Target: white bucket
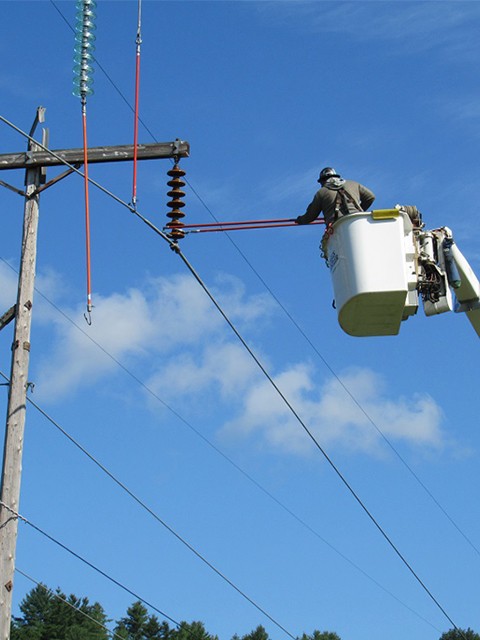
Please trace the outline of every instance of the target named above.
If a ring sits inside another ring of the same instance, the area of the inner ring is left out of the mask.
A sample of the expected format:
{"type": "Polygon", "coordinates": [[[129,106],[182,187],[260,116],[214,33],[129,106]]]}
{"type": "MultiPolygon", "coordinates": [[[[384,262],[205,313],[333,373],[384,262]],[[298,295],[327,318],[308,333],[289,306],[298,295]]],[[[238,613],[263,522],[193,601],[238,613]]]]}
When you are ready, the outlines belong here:
{"type": "Polygon", "coordinates": [[[412,225],[408,215],[400,210],[387,210],[352,214],[339,218],[334,224],[324,247],[331,274],[339,323],[345,332],[353,336],[382,336],[398,334],[402,320],[415,313],[418,307],[418,297],[416,292],[415,259],[412,225]]]}

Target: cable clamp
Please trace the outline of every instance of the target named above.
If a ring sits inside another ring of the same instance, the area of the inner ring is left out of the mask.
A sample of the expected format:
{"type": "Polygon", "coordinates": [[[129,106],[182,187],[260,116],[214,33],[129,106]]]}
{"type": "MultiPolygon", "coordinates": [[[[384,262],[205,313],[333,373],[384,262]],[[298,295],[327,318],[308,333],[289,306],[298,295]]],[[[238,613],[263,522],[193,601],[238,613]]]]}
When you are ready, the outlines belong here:
{"type": "Polygon", "coordinates": [[[0,530],[2,528],[10,521],[19,519],[27,523],[27,520],[17,512],[0,500],[0,506],[13,515],[4,523],[0,526],[0,530]]]}
{"type": "Polygon", "coordinates": [[[18,516],[11,516],[2,524],[0,526],[0,530],[6,527],[10,522],[18,520],[18,516]]]}

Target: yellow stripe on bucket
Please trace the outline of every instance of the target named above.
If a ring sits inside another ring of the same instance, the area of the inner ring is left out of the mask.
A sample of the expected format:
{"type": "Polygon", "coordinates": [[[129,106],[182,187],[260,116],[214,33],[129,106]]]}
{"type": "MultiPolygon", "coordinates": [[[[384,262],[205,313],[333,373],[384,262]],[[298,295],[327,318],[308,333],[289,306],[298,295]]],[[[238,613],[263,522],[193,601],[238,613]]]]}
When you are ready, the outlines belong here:
{"type": "Polygon", "coordinates": [[[371,212],[372,216],[372,218],[378,220],[394,218],[398,217],[399,213],[399,209],[377,209],[379,210],[374,210],[371,212]]]}

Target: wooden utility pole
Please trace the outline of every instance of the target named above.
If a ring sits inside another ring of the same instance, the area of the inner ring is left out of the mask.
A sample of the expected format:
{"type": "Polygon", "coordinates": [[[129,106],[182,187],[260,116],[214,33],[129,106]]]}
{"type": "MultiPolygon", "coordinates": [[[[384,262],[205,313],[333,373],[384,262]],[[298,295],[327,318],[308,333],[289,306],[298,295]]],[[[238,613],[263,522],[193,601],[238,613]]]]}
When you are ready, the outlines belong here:
{"type": "MultiPolygon", "coordinates": [[[[18,522],[17,516],[19,505],[26,404],[26,396],[28,388],[28,373],[30,349],[30,336],[36,262],[37,235],[39,212],[39,197],[37,190],[42,180],[42,169],[38,167],[26,170],[24,218],[20,268],[15,316],[14,340],[12,346],[11,372],[8,399],[2,476],[0,515],[0,569],[1,584],[0,599],[0,640],[9,640],[10,636],[12,597],[18,522]]],[[[28,143],[29,151],[33,151],[35,145],[28,143]]]]}
{"type": "MultiPolygon", "coordinates": [[[[13,343],[1,485],[0,522],[0,640],[9,640],[10,636],[12,602],[18,522],[22,461],[27,395],[29,385],[28,374],[30,351],[30,336],[35,278],[40,192],[71,172],[67,172],[45,184],[45,166],[61,166],[63,160],[74,166],[82,166],[84,157],[82,149],[59,150],[54,152],[60,159],[53,156],[30,140],[27,152],[0,155],[0,169],[26,169],[25,192],[0,181],[2,185],[25,196],[23,233],[17,303],[0,318],[0,331],[11,319],[15,318],[14,339],[13,343]]],[[[137,159],[176,158],[189,156],[189,143],[177,140],[172,142],[138,146],[137,159]]],[[[124,145],[115,147],[99,147],[88,150],[88,163],[124,161],[133,159],[133,145],[124,145]]],[[[39,108],[30,134],[31,138],[38,122],[43,122],[44,109],[39,108]]],[[[42,146],[47,146],[45,131],[42,146]]]]}

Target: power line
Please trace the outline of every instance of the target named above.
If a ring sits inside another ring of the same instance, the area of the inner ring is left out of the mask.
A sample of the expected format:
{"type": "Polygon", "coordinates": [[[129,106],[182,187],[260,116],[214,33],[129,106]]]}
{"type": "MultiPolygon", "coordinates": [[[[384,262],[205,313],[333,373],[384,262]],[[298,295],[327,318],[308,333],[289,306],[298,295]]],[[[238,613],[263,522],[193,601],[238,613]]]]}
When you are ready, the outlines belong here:
{"type": "MultiPolygon", "coordinates": [[[[180,628],[181,623],[173,618],[128,587],[73,550],[50,534],[0,501],[0,505],[12,514],[13,517],[17,518],[22,522],[26,524],[46,538],[102,576],[129,594],[149,608],[153,610],[180,628]]],[[[265,615],[280,629],[293,640],[297,640],[297,638],[283,627],[271,617],[263,611],[259,609],[265,615]]]]}
{"type": "MultiPolygon", "coordinates": [[[[54,303],[36,288],[36,292],[45,300],[60,314],[106,355],[155,399],[159,402],[186,426],[240,473],[258,489],[273,501],[300,524],[348,563],[391,597],[430,626],[438,631],[439,629],[413,609],[380,583],[328,541],[306,522],[263,486],[208,439],[180,414],[169,405],[156,393],[126,367],[91,336],[78,325],[54,303]]],[[[83,452],[84,448],[78,445],[66,430],[61,427],[46,413],[39,409],[46,419],[83,452]]],[[[14,271],[13,267],[0,255],[1,260],[14,271]]],[[[0,371],[0,376],[8,381],[6,375],[0,371]]],[[[38,408],[35,403],[31,402],[32,406],[38,408]]]]}
{"type": "MultiPolygon", "coordinates": [[[[178,253],[187,267],[232,329],[292,413],[349,491],[395,552],[422,587],[453,626],[457,628],[454,622],[429,590],[367,508],[355,491],[318,442],[258,359],[218,304],[213,296],[181,251],[177,244],[148,220],[138,213],[136,208],[127,203],[94,180],[87,178],[92,184],[134,213],[140,219],[156,233],[169,243],[170,247],[178,253]]],[[[41,148],[56,158],[75,172],[84,177],[86,176],[75,167],[63,159],[54,152],[36,141],[25,132],[2,116],[0,116],[0,120],[28,139],[35,142],[41,148]]],[[[381,434],[389,442],[381,431],[381,434]]]]}
{"type": "MultiPolygon", "coordinates": [[[[280,300],[274,293],[268,284],[226,230],[225,234],[230,242],[267,291],[300,333],[336,380],[378,433],[387,445],[416,481],[472,549],[480,556],[480,550],[461,528],[396,448],[391,441],[380,428],[320,352],[280,300]]],[[[101,64],[95,60],[102,72],[132,112],[135,114],[135,110],[112,78],[101,64]]],[[[218,223],[219,221],[205,201],[187,178],[184,178],[189,187],[210,216],[218,223]]],[[[75,31],[54,1],[50,0],[51,3],[71,30],[75,31]]],[[[139,121],[154,141],[158,141],[156,137],[144,121],[138,116],[139,121]]]]}
{"type": "MultiPolygon", "coordinates": [[[[180,249],[177,243],[173,242],[166,234],[162,232],[149,221],[138,213],[133,207],[95,181],[89,179],[92,183],[105,193],[127,208],[144,222],[159,235],[168,242],[170,246],[181,258],[184,263],[236,335],[283,401],[332,468],[378,530],[420,585],[453,626],[458,628],[445,610],[424,583],[368,509],[326,452],[321,446],[277,385],[225,313],[188,260],[180,249]]],[[[83,174],[77,169],[65,161],[56,154],[43,145],[39,146],[78,173],[83,174]]],[[[28,134],[0,115],[2,121],[29,139],[31,138],[28,134]]]]}
{"type": "MultiPolygon", "coordinates": [[[[110,630],[106,626],[66,599],[62,597],[56,592],[39,582],[29,575],[16,567],[15,571],[38,586],[44,589],[46,592],[70,607],[86,618],[90,620],[103,629],[114,639],[125,640],[123,635],[121,636],[114,631],[110,630]]],[[[149,604],[147,601],[125,587],[125,590],[143,604],[159,613],[164,617],[177,626],[178,629],[184,629],[188,635],[195,636],[195,632],[189,628],[184,626],[182,622],[178,622],[168,616],[163,612],[149,604]]],[[[79,556],[40,530],[36,527],[33,527],[38,531],[50,539],[58,544],[78,558],[79,556]]],[[[33,525],[17,514],[16,516],[31,526],[33,525]]],[[[98,570],[103,576],[109,579],[107,575],[98,570]]],[[[87,560],[86,563],[92,568],[94,568],[87,560]]],[[[112,578],[112,580],[117,584],[112,578]]]]}
{"type": "MultiPolygon", "coordinates": [[[[280,397],[340,479],[345,486],[384,538],[420,585],[456,630],[458,628],[448,614],[399,550],[385,531],[377,521],[326,452],[321,446],[277,385],[225,313],[182,252],[177,244],[148,220],[141,215],[130,205],[95,181],[89,179],[89,181],[102,191],[127,208],[151,228],[156,233],[168,242],[170,246],[182,259],[184,263],[236,335],[280,397]]],[[[43,150],[51,154],[74,171],[82,175],[80,171],[43,145],[37,143],[43,150]]],[[[2,116],[0,116],[0,120],[27,138],[33,140],[28,134],[2,116]]],[[[233,588],[238,588],[232,583],[233,588]]],[[[268,613],[262,612],[268,617],[268,613]]],[[[289,633],[281,627],[288,635],[289,633]]]]}
{"type": "MultiPolygon", "coordinates": [[[[146,511],[160,524],[180,542],[185,546],[199,559],[213,571],[239,594],[280,629],[290,637],[295,640],[295,637],[264,609],[244,592],[237,585],[218,569],[203,555],[198,551],[176,531],[140,498],[84,447],[76,440],[57,422],[50,416],[36,403],[27,397],[28,402],[33,406],[85,455],[141,507],[146,511]]],[[[0,376],[8,381],[8,377],[4,373],[0,371],[0,376]]]]}
{"type": "MultiPolygon", "coordinates": [[[[332,367],[281,301],[261,275],[227,231],[224,234],[273,299],[285,314],[346,393],[379,434],[384,441],[416,481],[439,509],[474,551],[480,556],[480,551],[471,539],[460,527],[453,518],[408,463],[366,410],[332,367]]],[[[210,208],[190,183],[188,183],[193,192],[213,219],[217,222],[219,221],[210,208]]]]}
{"type": "Polygon", "coordinates": [[[258,272],[227,232],[226,235],[275,301],[287,316],[299,332],[335,379],[377,432],[387,445],[430,498],[474,551],[480,556],[480,550],[455,521],[427,486],[415,472],[389,439],[376,423],[367,411],[320,352],[308,336],[258,272]]]}
{"type": "MultiPolygon", "coordinates": [[[[176,250],[182,258],[187,267],[202,286],[211,299],[214,304],[228,323],[234,332],[241,341],[262,371],[293,414],[317,447],[321,452],[348,489],[400,558],[406,565],[444,614],[453,625],[453,622],[421,581],[417,575],[377,522],[342,474],[318,442],[283,394],[266,370],[230,321],[183,254],[175,247],[176,250]]],[[[96,183],[92,181],[93,184],[131,210],[131,208],[125,203],[96,183]]],[[[170,241],[166,235],[161,232],[148,222],[140,216],[152,228],[168,242],[173,249],[175,244],[170,241]]],[[[11,124],[2,118],[6,123],[11,124]]]]}
{"type": "Polygon", "coordinates": [[[273,379],[259,359],[237,329],[193,267],[182,252],[178,249],[178,254],[193,276],[240,341],[271,385],[297,421],[309,437],[335,473],[389,545],[405,566],[441,612],[459,633],[464,636],[447,612],[415,571],[411,565],[370,511],[355,490],[318,441],[273,379]]]}
{"type": "Polygon", "coordinates": [[[180,626],[180,623],[160,609],[147,601],[135,592],[116,579],[111,576],[88,560],[46,532],[26,518],[15,511],[0,501],[1,506],[11,513],[13,517],[17,518],[22,522],[26,524],[46,538],[80,561],[105,578],[144,604],[151,609],[155,611],[177,626],[180,626]]]}

